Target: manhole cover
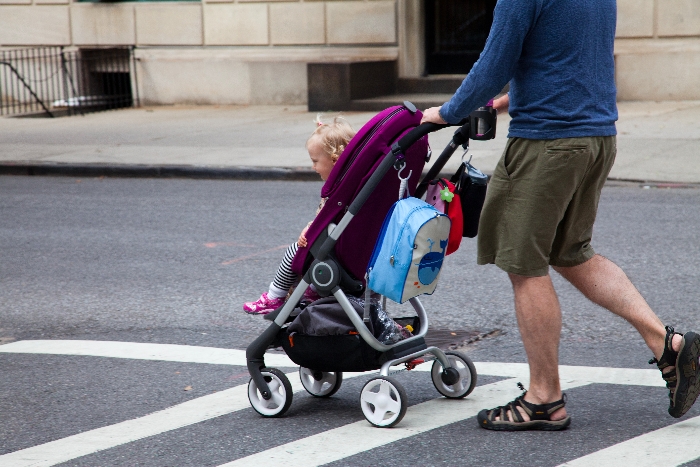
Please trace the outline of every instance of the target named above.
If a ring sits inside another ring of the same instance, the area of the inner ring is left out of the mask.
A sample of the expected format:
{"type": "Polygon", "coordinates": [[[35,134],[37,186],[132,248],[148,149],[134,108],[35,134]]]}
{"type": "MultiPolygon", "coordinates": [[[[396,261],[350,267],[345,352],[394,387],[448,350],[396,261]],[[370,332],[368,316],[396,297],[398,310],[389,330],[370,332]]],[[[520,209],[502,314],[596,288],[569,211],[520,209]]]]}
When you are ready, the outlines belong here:
{"type": "Polygon", "coordinates": [[[478,330],[460,330],[438,329],[430,328],[425,337],[425,341],[428,346],[434,346],[445,350],[451,346],[456,346],[476,337],[481,334],[478,330]]]}

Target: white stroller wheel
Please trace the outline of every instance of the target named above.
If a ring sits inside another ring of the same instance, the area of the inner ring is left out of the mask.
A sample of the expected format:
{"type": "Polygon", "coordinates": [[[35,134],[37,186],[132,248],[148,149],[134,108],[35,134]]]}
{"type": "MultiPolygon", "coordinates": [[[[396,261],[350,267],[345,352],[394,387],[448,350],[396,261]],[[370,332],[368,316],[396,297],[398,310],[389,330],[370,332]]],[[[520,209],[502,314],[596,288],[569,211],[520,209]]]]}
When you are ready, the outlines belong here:
{"type": "Polygon", "coordinates": [[[248,387],[248,395],[251,405],[257,413],[265,417],[278,417],[284,414],[292,404],[293,392],[291,384],[285,374],[274,368],[265,368],[260,371],[267,382],[272,396],[268,401],[264,399],[252,378],[249,382],[248,387]]]}
{"type": "Polygon", "coordinates": [[[300,367],[299,372],[301,383],[308,393],[315,397],[329,397],[336,393],[342,384],[342,372],[327,372],[315,371],[304,367],[300,367]]]}
{"type": "Polygon", "coordinates": [[[371,379],[363,386],[360,397],[360,402],[363,413],[368,422],[377,427],[391,427],[399,423],[405,415],[407,408],[407,396],[403,387],[395,379],[388,377],[379,376],[371,379]]]}
{"type": "Polygon", "coordinates": [[[442,378],[443,367],[439,360],[434,361],[431,371],[431,377],[434,385],[439,393],[448,398],[461,398],[465,397],[472,392],[476,384],[477,378],[476,370],[471,360],[467,356],[460,352],[446,352],[446,355],[452,367],[456,369],[459,374],[459,379],[454,385],[446,385],[442,378]]]}

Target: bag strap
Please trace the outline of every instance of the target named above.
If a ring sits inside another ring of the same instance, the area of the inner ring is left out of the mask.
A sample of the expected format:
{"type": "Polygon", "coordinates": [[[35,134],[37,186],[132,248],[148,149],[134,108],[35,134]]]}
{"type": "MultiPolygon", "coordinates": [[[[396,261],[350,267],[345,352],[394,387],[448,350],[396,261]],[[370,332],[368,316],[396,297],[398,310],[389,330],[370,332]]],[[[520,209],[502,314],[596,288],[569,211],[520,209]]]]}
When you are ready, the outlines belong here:
{"type": "Polygon", "coordinates": [[[459,190],[461,187],[461,183],[462,177],[466,169],[466,165],[463,161],[463,163],[461,163],[458,169],[455,173],[451,178],[450,180],[455,186],[455,191],[459,190]]]}
{"type": "Polygon", "coordinates": [[[370,301],[372,292],[369,286],[369,272],[366,276],[365,299],[364,307],[363,322],[368,324],[370,321],[370,301]]]}
{"type": "Polygon", "coordinates": [[[456,173],[452,176],[450,180],[455,186],[455,191],[458,192],[461,188],[461,183],[464,174],[469,175],[469,167],[472,167],[470,163],[473,157],[471,154],[467,161],[464,161],[464,157],[469,149],[467,148],[462,156],[462,161],[456,173]]]}

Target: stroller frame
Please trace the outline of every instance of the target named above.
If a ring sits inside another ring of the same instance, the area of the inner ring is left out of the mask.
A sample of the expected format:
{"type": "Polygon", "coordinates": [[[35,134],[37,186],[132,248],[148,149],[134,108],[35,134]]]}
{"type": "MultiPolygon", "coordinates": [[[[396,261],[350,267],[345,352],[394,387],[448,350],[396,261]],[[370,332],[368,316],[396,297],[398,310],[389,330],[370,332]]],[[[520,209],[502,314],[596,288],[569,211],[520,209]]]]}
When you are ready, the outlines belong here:
{"type": "MultiPolygon", "coordinates": [[[[380,164],[353,201],[337,225],[330,224],[323,234],[312,244],[310,252],[314,259],[288,300],[281,308],[264,317],[273,322],[246,349],[247,366],[251,380],[265,401],[269,401],[273,396],[269,383],[271,379],[269,370],[264,376],[265,365],[264,355],[312,283],[321,296],[333,295],[344,311],[363,340],[375,350],[389,355],[379,370],[380,377],[388,377],[391,367],[429,354],[440,363],[442,370],[440,377],[445,386],[455,385],[461,376],[444,351],[434,346],[427,347],[424,338],[429,328],[428,316],[420,300],[416,297],[409,300],[421,324],[418,334],[390,345],[379,342],[353,307],[343,289],[356,292],[363,289],[362,283],[353,279],[334,258],[333,251],[335,243],[381,181],[392,167],[399,171],[402,167],[404,151],[427,134],[449,126],[430,123],[424,123],[414,128],[391,146],[391,150],[385,154],[380,164]]],[[[424,194],[430,181],[438,175],[457,148],[461,145],[467,150],[469,139],[484,140],[495,138],[495,116],[493,111],[478,110],[461,122],[451,141],[419,184],[414,195],[418,198],[424,194]],[[482,134],[476,133],[479,121],[486,123],[488,130],[482,134]]],[[[281,416],[291,404],[291,386],[286,382],[288,400],[278,413],[270,414],[259,413],[265,416],[281,416]]],[[[415,114],[416,108],[409,102],[404,102],[404,106],[415,114]]],[[[403,413],[390,425],[376,425],[381,426],[393,426],[403,417],[403,413]]],[[[270,369],[277,376],[287,377],[277,370],[270,369]]],[[[473,364],[469,361],[469,368],[473,370],[473,364]]],[[[456,397],[464,397],[467,393],[456,397]]]]}

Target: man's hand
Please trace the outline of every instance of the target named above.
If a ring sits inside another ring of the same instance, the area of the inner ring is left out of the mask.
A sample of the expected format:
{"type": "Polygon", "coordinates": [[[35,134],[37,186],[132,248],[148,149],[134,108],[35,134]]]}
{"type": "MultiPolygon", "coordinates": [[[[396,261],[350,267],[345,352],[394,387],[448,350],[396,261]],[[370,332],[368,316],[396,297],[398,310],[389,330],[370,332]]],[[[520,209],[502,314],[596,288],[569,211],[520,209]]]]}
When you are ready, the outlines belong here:
{"type": "Polygon", "coordinates": [[[493,101],[493,107],[499,114],[504,112],[508,112],[509,106],[509,94],[506,93],[506,94],[498,98],[493,101]]]}
{"type": "Polygon", "coordinates": [[[425,122],[440,124],[447,124],[446,120],[443,120],[439,113],[440,107],[434,107],[427,109],[423,112],[423,116],[420,123],[427,123],[425,122]]]}

